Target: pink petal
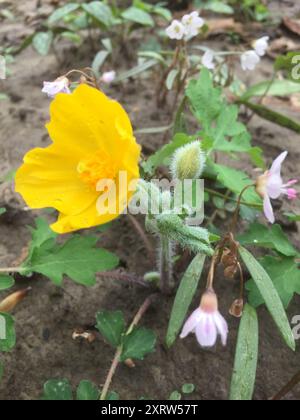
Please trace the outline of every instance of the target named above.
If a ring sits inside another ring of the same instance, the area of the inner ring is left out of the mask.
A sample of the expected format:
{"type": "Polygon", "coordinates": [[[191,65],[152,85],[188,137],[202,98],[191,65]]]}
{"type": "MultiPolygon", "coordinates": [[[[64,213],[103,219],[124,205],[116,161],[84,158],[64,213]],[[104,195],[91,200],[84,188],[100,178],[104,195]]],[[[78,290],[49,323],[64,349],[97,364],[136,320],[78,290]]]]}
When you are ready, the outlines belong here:
{"type": "Polygon", "coordinates": [[[282,179],[280,175],[275,173],[270,173],[269,177],[267,181],[267,194],[268,194],[270,198],[275,199],[279,198],[282,193],[283,183],[282,179]]]}
{"type": "Polygon", "coordinates": [[[264,199],[264,213],[269,222],[273,224],[275,222],[275,218],[274,213],[270,199],[268,195],[266,195],[264,199]]]}
{"type": "Polygon", "coordinates": [[[181,333],[180,338],[184,338],[188,336],[192,331],[193,333],[195,329],[201,320],[203,316],[203,311],[199,308],[197,309],[196,309],[188,319],[185,324],[181,333]]]}
{"type": "Polygon", "coordinates": [[[228,329],[228,325],[226,321],[223,317],[218,311],[214,316],[214,320],[218,331],[221,336],[221,338],[223,346],[226,346],[227,342],[227,338],[229,330],[228,329]]]}
{"type": "Polygon", "coordinates": [[[287,191],[288,198],[289,200],[293,200],[297,199],[297,195],[298,193],[295,189],[291,188],[290,187],[287,191]]]}
{"type": "Polygon", "coordinates": [[[288,153],[286,150],[285,152],[281,153],[275,160],[272,165],[271,169],[270,170],[270,174],[272,175],[276,175],[280,176],[281,174],[281,168],[282,164],[286,158],[288,154],[288,153]]]}
{"type": "Polygon", "coordinates": [[[209,315],[203,316],[200,322],[196,327],[196,331],[195,329],[197,339],[199,343],[202,347],[211,347],[215,345],[217,338],[217,328],[214,322],[213,316],[209,315]]]}

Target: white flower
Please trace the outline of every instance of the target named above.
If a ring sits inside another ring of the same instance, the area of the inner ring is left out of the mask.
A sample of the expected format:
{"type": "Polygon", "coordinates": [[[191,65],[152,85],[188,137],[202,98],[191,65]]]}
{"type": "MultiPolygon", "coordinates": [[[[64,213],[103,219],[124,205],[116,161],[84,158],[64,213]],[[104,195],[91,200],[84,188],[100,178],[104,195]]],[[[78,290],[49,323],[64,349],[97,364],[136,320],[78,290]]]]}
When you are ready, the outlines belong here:
{"type": "Polygon", "coordinates": [[[253,45],[254,47],[254,49],[257,55],[261,57],[265,55],[267,50],[269,46],[268,43],[270,38],[267,36],[265,36],[255,41],[253,45]]]}
{"type": "Polygon", "coordinates": [[[101,76],[101,81],[106,84],[110,84],[115,80],[116,76],[116,72],[114,71],[111,71],[103,73],[102,78],[101,76]]]}
{"type": "Polygon", "coordinates": [[[274,212],[272,206],[271,199],[278,199],[282,195],[287,196],[289,200],[295,200],[297,197],[297,191],[291,187],[299,181],[297,179],[293,179],[284,184],[281,174],[282,165],[289,152],[285,151],[277,157],[273,163],[270,170],[267,171],[262,175],[258,178],[256,185],[256,190],[259,195],[263,198],[264,202],[264,213],[269,222],[273,224],[275,220],[274,212]]]}
{"type": "Polygon", "coordinates": [[[251,70],[251,71],[255,69],[257,65],[260,61],[260,58],[256,52],[252,50],[249,50],[242,54],[241,59],[241,64],[242,68],[244,71],[251,70]]]}
{"type": "Polygon", "coordinates": [[[49,98],[53,98],[59,93],[65,93],[70,94],[71,92],[69,88],[69,84],[70,84],[69,80],[65,76],[57,78],[54,82],[44,82],[44,86],[43,87],[42,92],[47,94],[49,98]]]}
{"type": "Polygon", "coordinates": [[[216,343],[218,334],[220,334],[223,346],[225,346],[227,342],[228,330],[228,324],[218,310],[218,302],[217,297],[213,290],[209,290],[202,296],[201,304],[199,308],[195,310],[186,322],[181,333],[180,337],[184,338],[191,333],[195,333],[197,340],[202,347],[212,347],[216,343]]]}
{"type": "Polygon", "coordinates": [[[181,40],[184,38],[185,32],[185,28],[183,24],[179,21],[174,19],[170,26],[166,29],[166,33],[169,38],[172,39],[181,40]]]}
{"type": "Polygon", "coordinates": [[[193,12],[187,15],[183,16],[182,21],[185,31],[185,35],[186,39],[190,39],[198,35],[200,30],[203,26],[205,22],[199,15],[200,14],[196,11],[193,12]]]}
{"type": "Polygon", "coordinates": [[[202,58],[202,62],[203,66],[210,70],[213,70],[215,67],[214,59],[214,55],[213,51],[209,50],[207,51],[206,51],[202,58]]]}

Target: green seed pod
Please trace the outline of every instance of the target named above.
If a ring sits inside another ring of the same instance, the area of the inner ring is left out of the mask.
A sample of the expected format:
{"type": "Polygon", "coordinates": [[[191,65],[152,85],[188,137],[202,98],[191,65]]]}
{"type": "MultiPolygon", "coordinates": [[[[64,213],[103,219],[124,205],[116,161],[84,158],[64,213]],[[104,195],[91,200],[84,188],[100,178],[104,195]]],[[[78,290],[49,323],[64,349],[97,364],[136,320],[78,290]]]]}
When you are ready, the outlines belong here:
{"type": "Polygon", "coordinates": [[[172,163],[170,168],[173,179],[178,179],[182,181],[186,179],[198,179],[202,174],[205,167],[205,162],[206,158],[205,154],[202,150],[200,141],[195,141],[184,146],[178,149],[174,154],[172,163]]]}

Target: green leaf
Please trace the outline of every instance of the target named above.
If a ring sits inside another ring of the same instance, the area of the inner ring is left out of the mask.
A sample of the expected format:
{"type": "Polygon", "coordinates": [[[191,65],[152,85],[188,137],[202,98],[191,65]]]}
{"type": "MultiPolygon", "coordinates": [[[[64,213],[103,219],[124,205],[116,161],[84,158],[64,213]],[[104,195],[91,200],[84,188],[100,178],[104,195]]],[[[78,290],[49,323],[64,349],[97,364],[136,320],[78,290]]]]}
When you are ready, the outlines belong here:
{"type": "Polygon", "coordinates": [[[230,6],[228,4],[224,4],[224,2],[216,0],[215,0],[208,2],[208,4],[204,4],[203,7],[205,10],[209,10],[215,13],[226,14],[230,15],[233,14],[234,14],[234,9],[230,6]]]}
{"type": "Polygon", "coordinates": [[[209,132],[212,123],[218,116],[222,108],[221,90],[214,87],[211,74],[208,69],[203,69],[198,80],[192,80],[187,87],[186,94],[189,99],[191,106],[193,112],[195,116],[202,124],[206,132],[209,132]]]}
{"type": "Polygon", "coordinates": [[[170,401],[175,400],[173,401],[178,401],[182,399],[182,395],[177,391],[174,391],[170,394],[169,399],[170,401]]]}
{"type": "Polygon", "coordinates": [[[60,36],[61,37],[70,41],[74,43],[75,44],[79,45],[81,43],[82,39],[80,35],[74,32],[70,31],[65,31],[61,33],[60,36]]]}
{"type": "Polygon", "coordinates": [[[44,385],[44,393],[42,399],[52,401],[68,401],[73,400],[72,389],[70,384],[68,380],[64,379],[58,380],[51,380],[47,381],[44,385]]]}
{"type": "Polygon", "coordinates": [[[137,23],[144,26],[154,26],[154,21],[150,14],[136,7],[130,7],[121,14],[123,18],[132,22],[137,23]]]}
{"type": "Polygon", "coordinates": [[[112,12],[110,7],[102,2],[98,1],[93,1],[90,3],[84,3],[83,2],[82,7],[86,12],[100,23],[106,26],[107,28],[112,24],[113,18],[112,12]]]}
{"type": "Polygon", "coordinates": [[[293,350],[295,350],[295,342],[287,316],[284,309],[283,305],[270,277],[265,270],[246,248],[240,247],[239,252],[253,279],[261,294],[272,317],[284,339],[287,345],[293,350]]]}
{"type": "Polygon", "coordinates": [[[115,81],[120,82],[130,78],[132,78],[148,70],[153,67],[159,63],[160,62],[155,59],[151,59],[143,62],[139,64],[135,67],[130,70],[123,73],[118,76],[115,81]]]}
{"type": "MultiPolygon", "coordinates": [[[[281,258],[277,258],[269,256],[260,259],[260,263],[269,275],[280,297],[285,308],[287,309],[295,293],[300,294],[300,274],[299,265],[295,262],[294,258],[289,258],[285,257],[281,258]]],[[[249,292],[249,300],[252,306],[257,307],[265,303],[263,298],[254,281],[250,280],[246,285],[246,287],[249,292]]]]}
{"type": "Polygon", "coordinates": [[[167,333],[166,340],[167,346],[170,347],[173,345],[182,326],[191,303],[198,286],[201,276],[204,265],[205,259],[205,255],[198,254],[193,260],[187,270],[182,279],[176,295],[172,310],[167,333]]]}
{"type": "Polygon", "coordinates": [[[81,381],[77,389],[77,395],[76,399],[80,401],[98,401],[99,399],[100,393],[96,385],[90,381],[84,380],[82,381],[81,381]]]}
{"type": "Polygon", "coordinates": [[[96,327],[109,343],[114,347],[118,347],[122,341],[122,337],[125,332],[125,322],[123,314],[121,311],[110,312],[108,311],[102,311],[97,313],[96,317],[97,323],[96,327]]]}
{"type": "Polygon", "coordinates": [[[4,208],[0,208],[0,216],[6,213],[6,209],[4,208]]]}
{"type": "Polygon", "coordinates": [[[121,357],[121,361],[124,361],[128,359],[134,359],[143,360],[146,355],[153,352],[156,344],[156,339],[155,335],[152,330],[144,328],[135,328],[130,334],[125,336],[123,340],[123,351],[121,357]]]}
{"type": "Polygon", "coordinates": [[[99,78],[100,75],[100,70],[102,66],[110,54],[110,52],[106,50],[102,50],[97,53],[94,59],[92,64],[92,68],[95,73],[99,78]]]}
{"type": "Polygon", "coordinates": [[[177,149],[195,140],[193,138],[183,133],[177,133],[174,137],[171,143],[164,146],[154,154],[148,158],[148,160],[143,164],[143,168],[146,173],[153,174],[157,167],[164,165],[167,166],[169,165],[171,157],[177,149]]]}
{"type": "Polygon", "coordinates": [[[260,104],[255,104],[248,101],[242,100],[238,102],[244,105],[250,109],[262,118],[267,120],[278,125],[289,129],[297,133],[300,133],[300,124],[296,121],[278,112],[272,110],[260,104]]]}
{"type": "MultiPolygon", "coordinates": [[[[216,164],[212,164],[212,166],[217,175],[218,181],[231,191],[239,195],[246,186],[254,183],[244,172],[231,168],[232,167],[216,164]]],[[[257,205],[263,204],[260,198],[255,192],[254,188],[248,188],[243,195],[243,200],[250,204],[257,205]]]]}
{"type": "Polygon", "coordinates": [[[120,399],[119,394],[114,391],[109,391],[107,395],[106,400],[113,401],[121,400],[120,399]]]}
{"type": "Polygon", "coordinates": [[[280,253],[284,255],[290,257],[295,256],[299,253],[297,251],[290,242],[288,238],[283,231],[280,225],[276,224],[271,226],[272,227],[267,227],[258,223],[253,223],[249,228],[247,232],[243,234],[238,237],[238,241],[243,245],[250,245],[263,247],[275,250],[280,253]]]}
{"type": "Polygon", "coordinates": [[[182,386],[182,393],[186,394],[190,394],[194,392],[195,390],[195,385],[193,384],[187,383],[182,386]]]}
{"type": "Polygon", "coordinates": [[[246,101],[256,96],[260,97],[261,96],[265,96],[267,92],[267,96],[286,96],[290,95],[294,93],[300,93],[300,84],[293,82],[289,80],[275,80],[271,85],[269,81],[265,81],[250,87],[242,96],[241,99],[246,101]]]}
{"type": "Polygon", "coordinates": [[[58,235],[50,228],[48,222],[44,219],[41,217],[39,217],[35,219],[36,228],[29,227],[30,232],[32,237],[31,240],[29,247],[29,251],[27,260],[26,259],[25,264],[30,260],[33,252],[36,248],[40,248],[44,243],[51,239],[56,239],[58,235]]]}
{"type": "Polygon", "coordinates": [[[66,275],[76,282],[83,285],[90,286],[95,285],[95,273],[114,269],[118,264],[118,258],[106,250],[95,248],[97,242],[97,238],[87,236],[81,237],[76,235],[61,245],[56,244],[54,239],[50,239],[42,244],[39,248],[35,248],[32,253],[31,258],[22,265],[22,273],[26,275],[32,272],[36,272],[44,275],[52,280],[56,285],[60,286],[63,280],[63,276],[66,275]]]}
{"type": "Polygon", "coordinates": [[[230,401],[236,401],[240,400],[245,401],[252,400],[256,376],[258,356],[258,347],[259,339],[258,320],[256,312],[250,305],[245,305],[244,312],[240,324],[238,338],[233,375],[231,383],[230,396],[230,401]]]}
{"type": "Polygon", "coordinates": [[[79,9],[80,5],[81,4],[75,3],[70,3],[58,8],[52,13],[48,19],[48,24],[51,25],[62,19],[66,16],[70,14],[79,9]]]}
{"type": "Polygon", "coordinates": [[[177,77],[179,73],[179,71],[178,69],[174,69],[169,72],[166,82],[166,86],[168,90],[172,90],[174,84],[177,77]]]}
{"type": "Polygon", "coordinates": [[[11,351],[14,347],[16,343],[16,336],[14,324],[14,319],[10,314],[4,313],[0,313],[0,352],[7,352],[11,351]]]}
{"type": "Polygon", "coordinates": [[[6,290],[10,288],[14,285],[15,282],[13,278],[7,275],[0,275],[0,291],[6,290]]]}
{"type": "Polygon", "coordinates": [[[32,41],[32,44],[36,51],[41,55],[45,56],[49,53],[50,49],[53,39],[53,33],[50,31],[46,32],[37,32],[32,41]]]}

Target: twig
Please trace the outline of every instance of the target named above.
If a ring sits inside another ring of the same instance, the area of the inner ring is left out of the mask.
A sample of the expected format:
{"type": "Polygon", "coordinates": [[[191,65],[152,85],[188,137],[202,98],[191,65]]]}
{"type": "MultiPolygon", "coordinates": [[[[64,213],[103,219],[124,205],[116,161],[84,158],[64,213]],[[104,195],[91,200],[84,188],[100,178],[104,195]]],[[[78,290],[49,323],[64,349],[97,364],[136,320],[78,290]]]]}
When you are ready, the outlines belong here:
{"type": "Polygon", "coordinates": [[[294,387],[300,383],[300,372],[299,372],[279,391],[276,395],[269,399],[277,402],[278,401],[284,398],[289,392],[293,390],[294,387]]]}
{"type": "Polygon", "coordinates": [[[128,213],[128,217],[133,226],[143,241],[147,250],[150,260],[151,258],[151,263],[153,263],[155,262],[154,251],[153,247],[145,232],[140,224],[137,220],[136,218],[129,214],[128,213]]]}
{"type": "MultiPolygon", "coordinates": [[[[120,345],[117,349],[106,379],[100,398],[101,401],[105,400],[107,396],[113,377],[120,362],[120,358],[122,354],[123,349],[123,345],[120,345]]],[[[133,328],[137,325],[145,313],[151,305],[157,296],[157,294],[152,294],[146,299],[139,309],[135,316],[126,333],[127,336],[132,332],[133,328]]]]}

